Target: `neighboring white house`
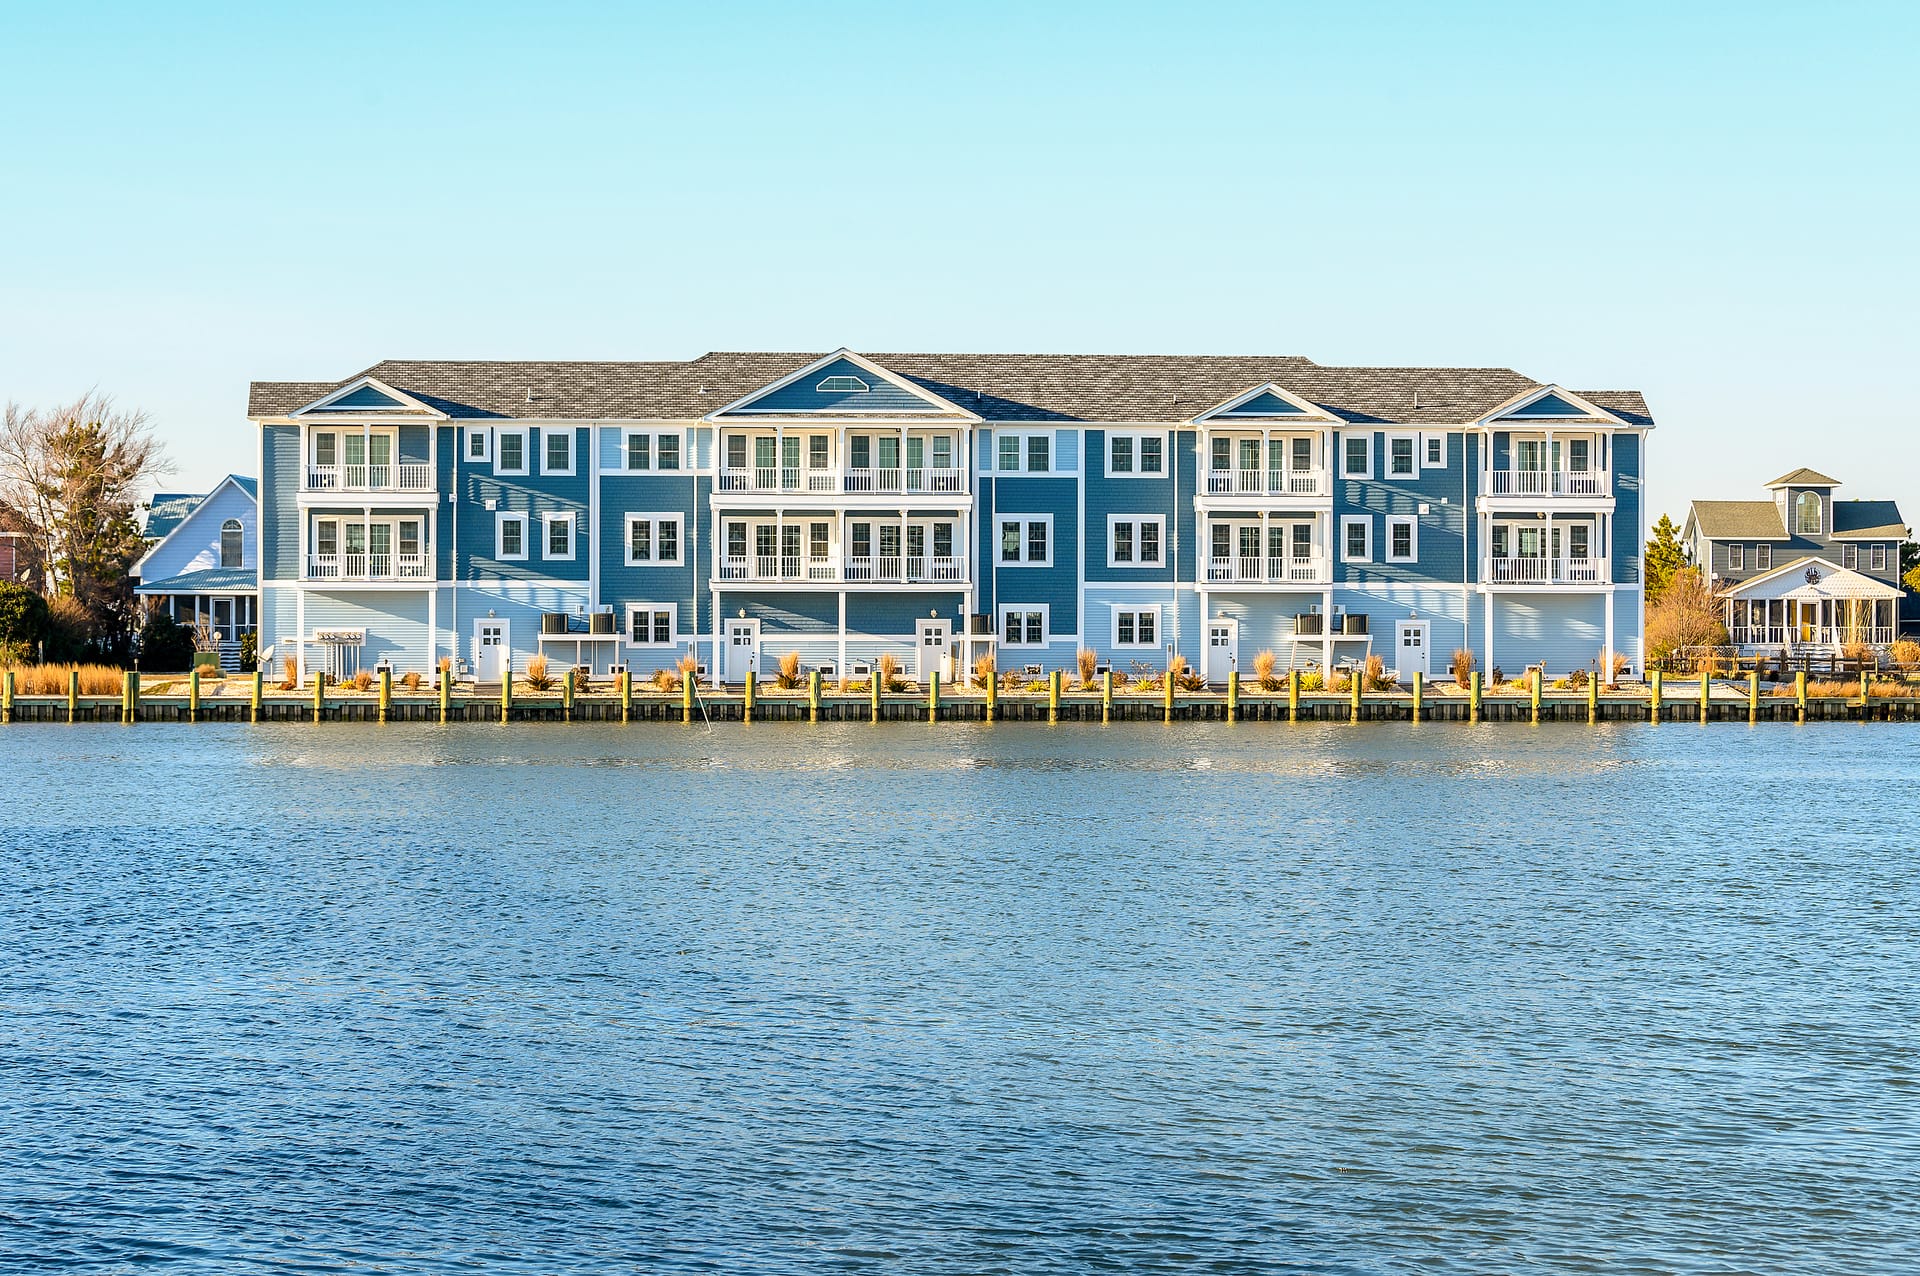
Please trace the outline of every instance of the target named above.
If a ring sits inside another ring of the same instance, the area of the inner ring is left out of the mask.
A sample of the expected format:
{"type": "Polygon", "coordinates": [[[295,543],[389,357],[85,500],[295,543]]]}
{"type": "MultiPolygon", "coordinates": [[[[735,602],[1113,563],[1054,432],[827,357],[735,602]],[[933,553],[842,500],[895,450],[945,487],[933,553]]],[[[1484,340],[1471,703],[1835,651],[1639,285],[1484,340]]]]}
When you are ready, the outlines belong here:
{"type": "Polygon", "coordinates": [[[158,494],[151,501],[145,533],[151,547],[134,569],[137,594],[219,645],[222,668],[238,669],[241,636],[256,631],[258,608],[258,525],[256,480],[231,474],[205,496],[158,494]]]}

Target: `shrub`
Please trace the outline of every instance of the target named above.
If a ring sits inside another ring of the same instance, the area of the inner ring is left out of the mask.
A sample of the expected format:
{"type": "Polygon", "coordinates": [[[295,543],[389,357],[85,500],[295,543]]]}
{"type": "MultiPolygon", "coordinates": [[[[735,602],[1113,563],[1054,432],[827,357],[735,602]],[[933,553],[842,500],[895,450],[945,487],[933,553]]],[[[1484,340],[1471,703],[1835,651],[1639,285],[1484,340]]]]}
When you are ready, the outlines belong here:
{"type": "Polygon", "coordinates": [[[674,669],[662,668],[655,671],[652,677],[652,681],[656,689],[664,693],[672,693],[680,689],[682,680],[681,675],[674,669]]]}
{"type": "Polygon", "coordinates": [[[1170,657],[1165,677],[1178,689],[1196,691],[1204,688],[1205,683],[1198,671],[1192,669],[1184,656],[1177,653],[1170,657]]]}
{"type": "Polygon", "coordinates": [[[423,681],[422,676],[419,672],[410,670],[401,677],[402,686],[410,693],[418,692],[423,681]]]}
{"type": "Polygon", "coordinates": [[[362,668],[354,674],[351,680],[351,685],[356,691],[363,692],[369,691],[373,687],[374,677],[371,671],[362,668]]]}
{"type": "Polygon", "coordinates": [[[841,689],[842,693],[863,695],[869,693],[872,685],[870,679],[858,679],[850,681],[843,679],[841,683],[841,689]]]}
{"type": "Polygon", "coordinates": [[[536,691],[547,691],[552,689],[556,682],[550,672],[548,657],[536,654],[527,661],[525,681],[529,688],[536,691]]]}
{"type": "Polygon", "coordinates": [[[140,634],[140,662],[143,669],[158,672],[183,672],[190,669],[196,653],[193,633],[164,611],[155,611],[146,621],[140,634]]]}
{"type": "Polygon", "coordinates": [[[1575,669],[1562,681],[1573,690],[1586,690],[1590,677],[1588,671],[1581,669],[1575,669]]]}
{"type": "Polygon", "coordinates": [[[1395,689],[1398,685],[1397,680],[1387,675],[1384,668],[1384,659],[1378,654],[1370,654],[1366,659],[1364,677],[1365,689],[1373,691],[1386,691],[1395,689]]]}
{"type": "Polygon", "coordinates": [[[1472,651],[1463,647],[1454,650],[1450,670],[1458,687],[1467,688],[1471,682],[1471,676],[1477,666],[1477,661],[1472,651]]]}
{"type": "Polygon", "coordinates": [[[1909,638],[1901,638],[1892,643],[1888,650],[1888,658],[1894,665],[1905,666],[1920,665],[1920,642],[1909,638]]]}
{"type": "Polygon", "coordinates": [[[1721,607],[1698,568],[1684,568],[1676,571],[1657,601],[1647,605],[1645,631],[1647,653],[1650,660],[1664,659],[1685,647],[1721,647],[1729,639],[1721,615],[1721,607]]]}
{"type": "Polygon", "coordinates": [[[897,692],[904,689],[904,679],[900,676],[901,662],[891,653],[883,653],[875,664],[875,674],[884,690],[890,692],[897,692]]]}
{"type": "Polygon", "coordinates": [[[1324,675],[1320,670],[1312,669],[1304,672],[1300,679],[1300,688],[1302,692],[1317,692],[1326,689],[1326,680],[1324,675]]]}
{"type": "Polygon", "coordinates": [[[996,677],[996,661],[992,652],[983,652],[973,661],[973,672],[975,684],[984,688],[996,677]]]}
{"type": "Polygon", "coordinates": [[[1266,649],[1257,654],[1253,663],[1253,670],[1257,684],[1264,691],[1273,692],[1279,690],[1283,680],[1276,672],[1276,656],[1272,650],[1266,649]]]}
{"type": "Polygon", "coordinates": [[[775,678],[776,685],[783,689],[794,689],[801,685],[801,657],[797,651],[789,651],[780,658],[775,678]]]}
{"type": "Polygon", "coordinates": [[[1333,693],[1345,693],[1351,690],[1351,678],[1344,672],[1335,670],[1327,674],[1324,680],[1324,690],[1333,693]]]}
{"type": "Polygon", "coordinates": [[[1871,645],[1863,642],[1850,642],[1842,645],[1840,654],[1847,661],[1860,663],[1864,668],[1877,668],[1877,653],[1871,645]]]}
{"type": "Polygon", "coordinates": [[[1629,661],[1623,653],[1614,650],[1605,662],[1607,669],[1607,685],[1616,690],[1621,679],[1628,669],[1629,661]]]}
{"type": "MultiPolygon", "coordinates": [[[[67,661],[76,660],[91,649],[97,625],[94,616],[80,600],[70,595],[59,594],[47,602],[47,628],[45,638],[45,653],[48,658],[67,661]]],[[[191,644],[193,631],[184,629],[191,644]]]]}
{"type": "Polygon", "coordinates": [[[283,691],[291,691],[296,689],[298,685],[298,662],[297,657],[289,655],[282,658],[283,679],[278,688],[283,691]]]}
{"type": "Polygon", "coordinates": [[[1094,687],[1095,671],[1098,660],[1097,653],[1090,649],[1081,648],[1076,655],[1078,683],[1082,690],[1090,690],[1094,687]]]}
{"type": "Polygon", "coordinates": [[[37,655],[41,644],[46,639],[49,623],[47,603],[38,592],[23,585],[11,582],[0,582],[0,661],[29,659],[37,655]]]}

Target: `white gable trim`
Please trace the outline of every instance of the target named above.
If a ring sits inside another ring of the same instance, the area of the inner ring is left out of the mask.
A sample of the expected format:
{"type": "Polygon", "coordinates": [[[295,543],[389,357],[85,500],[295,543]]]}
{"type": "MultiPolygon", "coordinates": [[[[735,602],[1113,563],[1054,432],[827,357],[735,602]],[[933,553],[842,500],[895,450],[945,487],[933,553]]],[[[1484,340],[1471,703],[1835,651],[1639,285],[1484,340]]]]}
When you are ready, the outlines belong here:
{"type": "Polygon", "coordinates": [[[373,377],[363,375],[323,397],[289,413],[288,417],[299,417],[307,413],[327,411],[330,404],[363,388],[371,388],[394,399],[404,406],[398,409],[339,409],[339,414],[343,417],[351,413],[360,413],[371,416],[392,415],[397,412],[416,413],[446,420],[446,414],[435,410],[419,400],[373,377]]]}
{"type": "Polygon", "coordinates": [[[1522,423],[1559,421],[1588,422],[1595,420],[1625,428],[1631,428],[1622,418],[1553,383],[1515,395],[1479,419],[1478,425],[1491,425],[1550,395],[1558,397],[1580,410],[1585,415],[1578,417],[1537,417],[1521,418],[1522,423]]]}
{"type": "Polygon", "coordinates": [[[256,498],[248,494],[238,481],[237,476],[229,474],[213,489],[201,498],[193,510],[188,513],[174,529],[154,544],[135,565],[129,574],[144,579],[146,563],[164,547],[194,524],[212,503],[217,495],[231,485],[254,510],[254,522],[257,536],[258,518],[258,508],[256,498]]]}
{"type": "Polygon", "coordinates": [[[788,386],[841,361],[847,361],[894,387],[922,400],[941,413],[950,414],[970,423],[979,423],[982,418],[898,375],[846,348],[842,347],[776,381],[760,387],[710,413],[702,419],[710,422],[726,419],[773,420],[787,415],[811,420],[822,416],[861,415],[860,410],[842,409],[821,412],[761,413],[744,413],[745,407],[755,400],[788,386]]]}
{"type": "Polygon", "coordinates": [[[1192,418],[1190,423],[1199,424],[1229,412],[1263,394],[1270,393],[1300,409],[1302,416],[1237,418],[1243,420],[1261,420],[1282,421],[1309,420],[1319,423],[1340,423],[1340,419],[1325,409],[1269,381],[1256,386],[1192,418]]]}

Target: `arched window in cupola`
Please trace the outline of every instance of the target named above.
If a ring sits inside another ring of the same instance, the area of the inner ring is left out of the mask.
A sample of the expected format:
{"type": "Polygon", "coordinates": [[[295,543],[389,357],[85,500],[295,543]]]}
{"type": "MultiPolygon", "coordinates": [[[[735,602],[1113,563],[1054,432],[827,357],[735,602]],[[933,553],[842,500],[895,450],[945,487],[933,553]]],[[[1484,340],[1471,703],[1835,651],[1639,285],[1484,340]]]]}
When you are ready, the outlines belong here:
{"type": "Polygon", "coordinates": [[[1822,503],[1820,495],[1813,491],[1802,491],[1796,499],[1796,535],[1818,535],[1823,531],[1822,503]]]}

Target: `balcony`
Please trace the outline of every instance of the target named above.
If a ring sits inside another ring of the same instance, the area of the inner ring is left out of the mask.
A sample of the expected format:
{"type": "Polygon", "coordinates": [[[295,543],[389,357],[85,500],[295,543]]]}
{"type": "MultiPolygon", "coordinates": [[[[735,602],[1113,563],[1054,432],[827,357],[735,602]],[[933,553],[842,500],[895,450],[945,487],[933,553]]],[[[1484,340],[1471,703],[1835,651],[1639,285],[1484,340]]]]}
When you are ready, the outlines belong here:
{"type": "Polygon", "coordinates": [[[1535,556],[1531,557],[1496,557],[1487,561],[1487,581],[1496,584],[1543,585],[1584,585],[1609,583],[1606,560],[1595,558],[1554,558],[1535,556]]]}
{"type": "Polygon", "coordinates": [[[1205,493],[1210,496],[1318,497],[1329,496],[1331,488],[1328,475],[1323,470],[1243,469],[1212,469],[1207,472],[1205,493]]]}
{"type": "Polygon", "coordinates": [[[724,467],[718,474],[718,491],[729,493],[804,493],[822,495],[953,495],[965,493],[964,472],[958,467],[877,467],[842,470],[768,466],[764,467],[724,467]]]}
{"type": "Polygon", "coordinates": [[[1729,628],[1730,642],[1735,646],[1824,647],[1835,648],[1858,643],[1884,648],[1894,641],[1895,631],[1892,626],[1868,625],[1827,626],[1793,624],[1789,625],[1737,625],[1729,628]]]}
{"type": "Polygon", "coordinates": [[[431,568],[426,554],[364,553],[316,553],[309,556],[307,578],[313,580],[378,581],[389,580],[425,580],[431,578],[431,568]]]}
{"type": "Polygon", "coordinates": [[[1611,495],[1609,475],[1603,470],[1494,469],[1491,473],[1490,495],[1508,497],[1560,497],[1601,499],[1611,495]]]}
{"type": "Polygon", "coordinates": [[[967,564],[963,558],[922,555],[885,555],[849,556],[845,558],[785,555],[723,556],[719,574],[722,581],[780,583],[965,584],[967,564]]]}
{"type": "Polygon", "coordinates": [[[1314,557],[1215,556],[1208,559],[1207,578],[1209,583],[1272,584],[1325,584],[1331,581],[1330,566],[1326,559],[1314,557]]]}
{"type": "Polygon", "coordinates": [[[394,464],[353,464],[311,465],[307,467],[305,489],[310,492],[429,492],[434,490],[433,468],[430,463],[402,463],[394,464]]]}

